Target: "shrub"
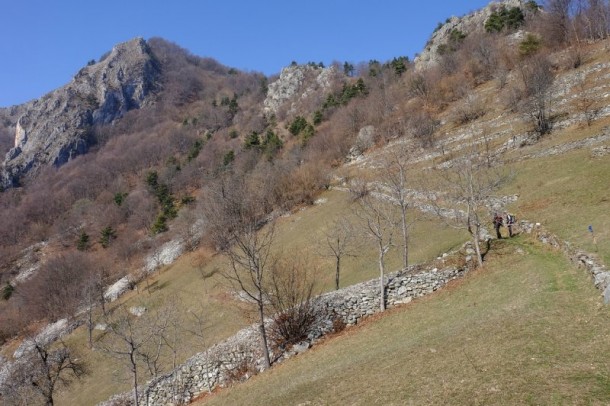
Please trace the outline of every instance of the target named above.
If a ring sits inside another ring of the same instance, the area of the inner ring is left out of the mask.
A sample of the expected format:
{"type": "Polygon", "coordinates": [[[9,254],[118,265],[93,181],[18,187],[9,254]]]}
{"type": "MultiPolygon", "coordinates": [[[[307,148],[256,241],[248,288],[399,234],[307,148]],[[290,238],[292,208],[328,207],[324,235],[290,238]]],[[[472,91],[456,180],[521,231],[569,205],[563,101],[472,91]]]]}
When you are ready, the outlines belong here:
{"type": "Polygon", "coordinates": [[[264,139],[262,143],[262,148],[266,156],[270,158],[278,151],[283,147],[283,143],[276,133],[271,130],[268,130],[265,135],[264,139]]]}
{"type": "Polygon", "coordinates": [[[199,154],[205,143],[201,140],[196,140],[190,150],[187,157],[187,161],[189,162],[196,158],[199,154]]]}
{"type": "Polygon", "coordinates": [[[90,236],[84,231],[82,231],[77,242],[77,249],[80,251],[85,251],[89,248],[89,244],[90,236]]]}
{"type": "Polygon", "coordinates": [[[2,298],[5,300],[9,300],[12,295],[13,294],[15,289],[14,286],[7,282],[5,286],[2,290],[2,298]]]}
{"type": "Polygon", "coordinates": [[[261,144],[259,136],[257,132],[253,132],[249,135],[248,135],[244,141],[244,148],[247,149],[258,148],[261,144]]]}
{"type": "Polygon", "coordinates": [[[343,331],[346,327],[347,326],[343,319],[339,316],[335,315],[332,320],[333,332],[336,333],[343,331]]]}
{"type": "Polygon", "coordinates": [[[114,196],[114,201],[117,206],[121,206],[128,194],[129,193],[125,193],[117,192],[114,196]]]}
{"type": "Polygon", "coordinates": [[[257,371],[252,360],[247,359],[243,359],[237,363],[238,364],[229,368],[225,368],[224,375],[224,382],[228,384],[242,382],[246,380],[252,376],[257,374],[257,371]]]}
{"type": "Polygon", "coordinates": [[[183,196],[180,200],[181,204],[186,205],[195,202],[195,197],[194,197],[190,195],[185,195],[187,196],[183,196]]]}
{"type": "Polygon", "coordinates": [[[223,166],[225,166],[225,167],[229,165],[234,161],[235,155],[233,150],[229,150],[223,157],[223,166]]]}
{"type": "Polygon", "coordinates": [[[396,57],[391,60],[390,65],[396,75],[401,76],[405,71],[406,73],[409,61],[408,57],[404,56],[403,56],[396,58],[396,57]]]}
{"type": "Polygon", "coordinates": [[[507,9],[504,5],[496,11],[492,13],[485,23],[485,30],[490,33],[495,32],[500,32],[505,29],[509,29],[510,30],[519,28],[526,21],[522,10],[518,7],[512,7],[507,9]]]}
{"type": "Polygon", "coordinates": [[[300,116],[297,116],[292,122],[289,126],[289,132],[295,136],[299,135],[307,126],[308,125],[307,121],[304,117],[300,116]]]}
{"type": "Polygon", "coordinates": [[[306,339],[317,319],[317,315],[314,307],[310,301],[299,305],[294,308],[285,311],[275,316],[270,331],[270,338],[272,343],[279,348],[285,348],[295,344],[306,339]]]}
{"type": "Polygon", "coordinates": [[[271,268],[270,277],[270,286],[267,294],[272,307],[277,313],[273,318],[273,322],[269,332],[271,341],[276,348],[286,348],[307,338],[318,318],[318,311],[313,294],[316,274],[311,271],[310,261],[302,260],[288,260],[284,259],[279,261],[271,268]]]}
{"type": "Polygon", "coordinates": [[[519,44],[519,52],[521,56],[526,57],[535,54],[541,47],[541,41],[536,35],[532,34],[528,34],[524,40],[519,44]]]}
{"type": "Polygon", "coordinates": [[[313,115],[313,123],[314,125],[318,125],[322,122],[323,118],[323,112],[320,110],[316,110],[313,115]]]}
{"type": "Polygon", "coordinates": [[[107,248],[112,240],[116,238],[116,231],[110,226],[106,226],[101,232],[100,239],[99,241],[103,248],[107,248]]]}
{"type": "Polygon", "coordinates": [[[164,232],[168,230],[167,221],[167,217],[162,211],[157,217],[155,221],[151,227],[151,233],[154,234],[158,234],[164,232]]]}

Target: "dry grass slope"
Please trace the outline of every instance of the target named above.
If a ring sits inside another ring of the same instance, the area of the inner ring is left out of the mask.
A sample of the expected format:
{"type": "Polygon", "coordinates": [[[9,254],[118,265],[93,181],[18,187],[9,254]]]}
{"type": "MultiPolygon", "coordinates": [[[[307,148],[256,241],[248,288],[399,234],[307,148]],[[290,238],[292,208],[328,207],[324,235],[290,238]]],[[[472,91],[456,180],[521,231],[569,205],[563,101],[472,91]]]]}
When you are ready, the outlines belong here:
{"type": "Polygon", "coordinates": [[[610,367],[606,361],[610,352],[609,313],[603,306],[587,275],[569,265],[564,258],[525,237],[518,238],[498,244],[486,267],[470,275],[450,288],[391,312],[375,321],[363,324],[276,368],[245,383],[223,391],[199,404],[214,405],[298,405],[498,404],[606,404],[610,401],[610,367]]]}

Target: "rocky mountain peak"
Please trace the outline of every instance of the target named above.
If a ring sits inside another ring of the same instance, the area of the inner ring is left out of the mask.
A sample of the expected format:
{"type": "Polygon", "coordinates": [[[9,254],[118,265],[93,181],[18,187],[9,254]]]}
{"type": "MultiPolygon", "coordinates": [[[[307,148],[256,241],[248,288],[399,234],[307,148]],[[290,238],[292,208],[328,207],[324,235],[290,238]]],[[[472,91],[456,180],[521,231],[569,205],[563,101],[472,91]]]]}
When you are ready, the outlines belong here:
{"type": "Polygon", "coordinates": [[[33,175],[41,166],[48,165],[60,166],[74,157],[87,151],[93,142],[91,131],[94,125],[111,123],[130,110],[139,108],[152,103],[160,73],[160,66],[152,54],[146,41],[140,37],[117,45],[97,62],[91,62],[77,73],[70,83],[36,100],[31,101],[15,108],[19,115],[15,123],[15,139],[14,146],[7,154],[1,169],[0,186],[5,188],[19,185],[21,179],[33,175]]]}

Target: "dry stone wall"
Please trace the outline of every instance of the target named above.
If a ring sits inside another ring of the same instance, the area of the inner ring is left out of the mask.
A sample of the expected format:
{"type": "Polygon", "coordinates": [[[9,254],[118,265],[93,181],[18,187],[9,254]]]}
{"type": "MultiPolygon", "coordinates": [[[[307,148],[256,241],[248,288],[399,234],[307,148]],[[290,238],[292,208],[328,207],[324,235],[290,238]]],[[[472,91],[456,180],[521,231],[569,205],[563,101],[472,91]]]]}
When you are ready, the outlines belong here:
{"type": "MultiPolygon", "coordinates": [[[[219,386],[223,386],[236,379],[244,380],[264,369],[259,343],[260,339],[256,325],[252,325],[226,340],[191,358],[172,372],[154,379],[141,388],[141,405],[178,405],[188,403],[198,396],[219,386]]],[[[306,350],[333,330],[338,319],[346,325],[353,325],[380,311],[379,278],[365,282],[319,296],[316,303],[318,318],[307,339],[287,350],[271,349],[271,356],[276,364],[306,350]]],[[[459,254],[445,255],[437,260],[434,265],[419,265],[387,275],[385,287],[387,307],[392,307],[431,293],[445,286],[449,281],[462,277],[474,263],[471,244],[466,243],[459,254]],[[449,264],[464,256],[467,260],[458,266],[449,264]]],[[[539,224],[523,220],[519,222],[520,232],[532,235],[542,243],[560,251],[576,265],[590,273],[595,285],[602,293],[605,303],[610,303],[610,273],[596,256],[574,248],[569,242],[563,241],[539,224]]],[[[133,404],[131,393],[123,393],[99,405],[104,406],[133,404]]]]}
{"type": "MultiPolygon", "coordinates": [[[[187,360],[184,364],[168,374],[154,379],[141,389],[141,405],[176,405],[188,403],[196,397],[218,386],[222,386],[235,379],[247,379],[253,374],[263,370],[262,355],[259,348],[260,339],[256,324],[242,330],[232,337],[187,360]]],[[[335,323],[339,320],[347,325],[354,325],[366,317],[380,311],[380,289],[379,278],[335,291],[326,293],[318,297],[316,302],[318,318],[307,339],[287,350],[271,349],[271,356],[276,364],[305,350],[324,336],[334,330],[335,323]]],[[[412,266],[407,269],[387,275],[385,281],[386,305],[390,307],[409,302],[413,299],[433,292],[444,286],[450,281],[464,275],[468,268],[464,266],[447,266],[439,268],[431,266],[412,266]]],[[[131,393],[123,393],[99,405],[131,404],[131,393]]]]}
{"type": "Polygon", "coordinates": [[[583,269],[589,273],[596,288],[600,290],[602,296],[605,304],[610,304],[610,272],[597,256],[576,248],[569,241],[563,241],[547,230],[539,223],[534,223],[527,221],[521,221],[519,224],[524,232],[533,234],[539,241],[560,251],[578,268],[583,269]]]}

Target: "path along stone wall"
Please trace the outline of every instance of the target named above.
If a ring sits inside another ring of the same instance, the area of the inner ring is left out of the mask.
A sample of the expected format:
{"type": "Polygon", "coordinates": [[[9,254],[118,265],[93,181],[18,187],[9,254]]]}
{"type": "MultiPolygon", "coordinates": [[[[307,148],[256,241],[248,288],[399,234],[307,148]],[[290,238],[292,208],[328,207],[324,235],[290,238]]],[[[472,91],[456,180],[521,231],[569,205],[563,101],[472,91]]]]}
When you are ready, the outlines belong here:
{"type": "Polygon", "coordinates": [[[520,221],[519,224],[523,232],[532,234],[540,241],[544,244],[551,246],[560,251],[574,264],[579,268],[583,269],[590,273],[594,284],[600,291],[606,304],[610,304],[610,273],[606,267],[597,256],[576,248],[569,241],[563,241],[547,230],[539,223],[534,223],[527,221],[520,221]]]}
{"type": "MultiPolygon", "coordinates": [[[[141,405],[175,405],[186,404],[201,394],[218,386],[223,386],[236,379],[244,380],[263,369],[259,333],[256,325],[251,325],[226,340],[191,358],[172,372],[152,380],[140,390],[141,405]]],[[[379,279],[375,279],[339,290],[323,294],[317,300],[319,318],[307,339],[285,351],[273,349],[271,353],[274,363],[278,363],[308,349],[325,335],[333,331],[338,320],[346,325],[356,324],[363,318],[380,311],[379,279]]],[[[440,259],[435,262],[438,266],[413,266],[386,276],[386,306],[392,307],[433,292],[444,286],[450,281],[463,276],[474,263],[471,246],[467,242],[460,252],[440,259]],[[463,265],[449,265],[458,258],[469,258],[463,265]]],[[[577,266],[584,269],[591,274],[596,287],[602,292],[605,303],[610,303],[610,272],[595,256],[574,248],[567,241],[562,241],[539,224],[526,221],[519,221],[520,231],[532,235],[544,244],[559,250],[577,266]]],[[[99,405],[133,405],[131,393],[123,393],[99,405]]]]}

